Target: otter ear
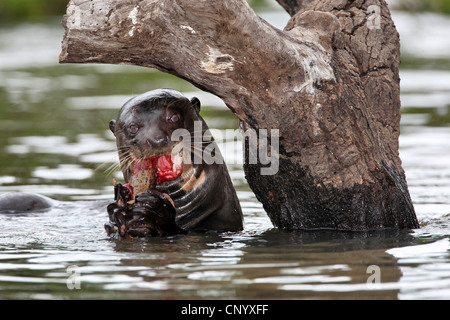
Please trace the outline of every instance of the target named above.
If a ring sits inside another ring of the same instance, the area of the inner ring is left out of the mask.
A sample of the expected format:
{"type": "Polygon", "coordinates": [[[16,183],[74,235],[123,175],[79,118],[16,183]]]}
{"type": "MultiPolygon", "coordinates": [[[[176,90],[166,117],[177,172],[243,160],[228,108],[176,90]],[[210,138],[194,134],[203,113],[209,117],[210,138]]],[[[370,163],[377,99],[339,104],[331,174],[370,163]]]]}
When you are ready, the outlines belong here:
{"type": "Polygon", "coordinates": [[[191,102],[191,103],[196,110],[198,114],[200,112],[200,108],[201,104],[198,98],[194,97],[190,100],[191,102]]]}
{"type": "Polygon", "coordinates": [[[116,120],[111,120],[109,123],[109,127],[110,129],[113,133],[115,136],[115,128],[116,120]]]}

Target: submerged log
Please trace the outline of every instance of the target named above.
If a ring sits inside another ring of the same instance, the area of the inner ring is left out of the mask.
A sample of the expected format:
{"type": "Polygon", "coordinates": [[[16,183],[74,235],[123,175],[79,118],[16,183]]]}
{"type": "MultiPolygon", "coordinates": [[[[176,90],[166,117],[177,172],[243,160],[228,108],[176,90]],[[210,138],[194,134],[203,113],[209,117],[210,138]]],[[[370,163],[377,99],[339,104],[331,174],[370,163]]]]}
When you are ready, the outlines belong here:
{"type": "MultiPolygon", "coordinates": [[[[277,150],[270,138],[257,141],[268,144],[271,155],[277,154],[277,173],[261,175],[261,171],[268,163],[246,161],[244,167],[247,181],[276,227],[290,229],[368,230],[390,228],[417,228],[418,225],[398,151],[400,122],[399,63],[399,38],[385,1],[277,0],[292,16],[283,32],[256,15],[245,0],[215,0],[201,1],[179,0],[96,0],[92,1],[70,0],[63,22],[65,30],[60,61],[64,63],[94,63],[131,64],[159,69],[187,80],[199,88],[219,96],[239,119],[244,130],[279,129],[277,150]]],[[[243,140],[247,159],[253,147],[243,140]]]]}

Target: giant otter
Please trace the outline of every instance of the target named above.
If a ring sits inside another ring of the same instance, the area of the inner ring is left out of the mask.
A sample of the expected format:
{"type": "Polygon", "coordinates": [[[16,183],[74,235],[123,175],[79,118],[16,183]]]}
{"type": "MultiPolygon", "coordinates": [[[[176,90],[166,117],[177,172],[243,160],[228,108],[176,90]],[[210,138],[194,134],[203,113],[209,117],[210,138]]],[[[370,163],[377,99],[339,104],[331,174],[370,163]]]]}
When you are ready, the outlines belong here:
{"type": "Polygon", "coordinates": [[[49,198],[42,195],[29,193],[19,192],[9,192],[0,195],[0,213],[16,213],[37,212],[49,210],[51,208],[55,205],[55,201],[49,198]]]}
{"type": "Polygon", "coordinates": [[[207,134],[208,127],[200,114],[200,102],[196,97],[190,100],[177,91],[169,89],[161,89],[148,92],[131,99],[124,104],[119,113],[117,120],[111,120],[110,127],[116,138],[118,152],[125,183],[115,185],[115,202],[108,206],[110,221],[104,226],[109,235],[153,236],[164,235],[193,230],[238,231],[243,229],[243,217],[240,205],[225,164],[218,148],[213,139],[209,137],[208,142],[196,146],[189,144],[189,150],[180,148],[183,138],[172,138],[177,129],[184,129],[194,140],[207,134]],[[206,145],[214,154],[214,161],[198,161],[198,156],[203,155],[206,145]]]}

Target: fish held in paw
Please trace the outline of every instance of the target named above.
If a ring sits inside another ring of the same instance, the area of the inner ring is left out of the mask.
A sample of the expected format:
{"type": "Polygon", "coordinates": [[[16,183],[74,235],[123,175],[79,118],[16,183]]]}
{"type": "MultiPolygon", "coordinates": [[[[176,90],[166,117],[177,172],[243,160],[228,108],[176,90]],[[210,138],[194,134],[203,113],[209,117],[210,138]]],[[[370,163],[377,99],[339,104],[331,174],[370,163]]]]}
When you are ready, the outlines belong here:
{"type": "Polygon", "coordinates": [[[148,92],[131,99],[122,107],[116,120],[111,120],[110,127],[115,136],[121,168],[125,181],[124,185],[116,183],[115,190],[116,200],[108,208],[110,223],[105,227],[109,233],[153,236],[193,230],[198,231],[238,231],[243,229],[243,215],[237,196],[227,169],[216,143],[212,138],[208,138],[208,144],[203,143],[199,146],[190,144],[187,148],[184,143],[185,136],[172,139],[178,129],[194,139],[204,136],[209,129],[200,114],[200,101],[196,98],[188,99],[176,90],[161,89],[148,92]],[[206,147],[215,150],[215,161],[210,163],[194,161],[199,154],[203,155],[206,147]]]}

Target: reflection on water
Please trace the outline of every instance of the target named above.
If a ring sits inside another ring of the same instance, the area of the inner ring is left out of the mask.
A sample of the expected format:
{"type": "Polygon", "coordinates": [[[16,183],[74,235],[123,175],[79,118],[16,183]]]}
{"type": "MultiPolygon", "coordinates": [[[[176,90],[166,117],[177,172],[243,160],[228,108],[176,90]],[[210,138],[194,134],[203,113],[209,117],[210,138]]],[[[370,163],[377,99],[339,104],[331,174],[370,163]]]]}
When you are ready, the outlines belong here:
{"type": "MultiPolygon", "coordinates": [[[[57,24],[21,25],[0,30],[0,192],[15,191],[38,192],[58,200],[57,205],[48,212],[25,215],[0,215],[0,298],[51,299],[137,298],[142,299],[375,299],[395,299],[450,298],[450,228],[450,167],[448,163],[450,156],[449,103],[450,99],[450,52],[431,48],[449,46],[449,41],[438,37],[442,29],[429,27],[427,33],[414,33],[416,22],[439,21],[443,25],[450,25],[450,17],[395,13],[394,18],[403,40],[409,40],[403,48],[402,93],[403,112],[400,151],[421,228],[412,232],[387,231],[366,233],[323,232],[286,232],[274,229],[263,209],[247,185],[242,171],[240,142],[225,141],[221,146],[245,215],[245,230],[239,233],[178,235],[173,237],[139,240],[115,241],[107,238],[102,225],[108,220],[105,208],[112,197],[111,179],[122,179],[120,172],[107,173],[107,168],[117,161],[114,139],[108,128],[108,121],[115,117],[121,105],[132,96],[160,87],[170,87],[203,101],[202,114],[211,128],[224,131],[237,128],[237,121],[218,98],[198,90],[184,81],[155,71],[136,67],[91,65],[56,65],[63,30],[57,24]],[[417,50],[416,46],[426,36],[428,43],[427,50],[417,50]]],[[[272,13],[266,17],[281,26],[286,22],[286,14],[272,13]]]]}

